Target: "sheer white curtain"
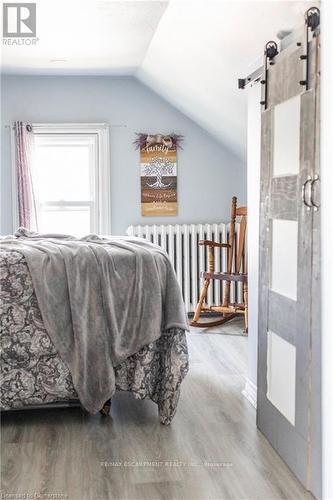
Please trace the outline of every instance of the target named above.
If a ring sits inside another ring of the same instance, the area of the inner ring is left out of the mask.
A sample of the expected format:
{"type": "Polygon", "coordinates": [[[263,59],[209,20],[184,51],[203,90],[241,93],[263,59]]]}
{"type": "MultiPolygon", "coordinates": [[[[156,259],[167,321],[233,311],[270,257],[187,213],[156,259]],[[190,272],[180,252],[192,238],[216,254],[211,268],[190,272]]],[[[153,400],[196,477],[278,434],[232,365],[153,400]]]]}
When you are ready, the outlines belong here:
{"type": "Polygon", "coordinates": [[[33,153],[34,141],[34,136],[31,123],[26,122],[16,121],[14,125],[15,133],[16,159],[16,174],[17,196],[18,218],[19,225],[32,230],[38,230],[36,205],[33,186],[31,170],[31,162],[33,153]]]}

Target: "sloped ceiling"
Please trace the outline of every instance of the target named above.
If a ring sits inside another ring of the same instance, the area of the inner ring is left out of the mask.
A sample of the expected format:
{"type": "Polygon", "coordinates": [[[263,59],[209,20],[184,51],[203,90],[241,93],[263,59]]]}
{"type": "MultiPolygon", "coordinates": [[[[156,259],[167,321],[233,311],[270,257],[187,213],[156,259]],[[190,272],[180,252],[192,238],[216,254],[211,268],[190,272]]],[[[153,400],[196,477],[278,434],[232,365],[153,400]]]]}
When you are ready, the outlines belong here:
{"type": "Polygon", "coordinates": [[[315,2],[310,1],[195,0],[65,0],[36,0],[38,43],[34,46],[2,46],[2,71],[7,74],[74,75],[133,75],[207,130],[227,147],[240,157],[245,157],[246,137],[246,92],[237,89],[237,78],[246,76],[248,71],[261,64],[264,44],[271,39],[276,39],[277,31],[290,30],[302,24],[304,11],[315,2]]]}
{"type": "Polygon", "coordinates": [[[139,79],[149,86],[198,123],[240,156],[245,157],[246,133],[246,92],[237,89],[237,79],[246,76],[249,72],[262,64],[264,46],[267,41],[273,39],[277,40],[276,35],[280,30],[288,31],[302,24],[304,13],[314,2],[296,1],[229,1],[196,0],[192,2],[184,0],[173,0],[169,5],[160,22],[144,60],[136,74],[139,79]]]}

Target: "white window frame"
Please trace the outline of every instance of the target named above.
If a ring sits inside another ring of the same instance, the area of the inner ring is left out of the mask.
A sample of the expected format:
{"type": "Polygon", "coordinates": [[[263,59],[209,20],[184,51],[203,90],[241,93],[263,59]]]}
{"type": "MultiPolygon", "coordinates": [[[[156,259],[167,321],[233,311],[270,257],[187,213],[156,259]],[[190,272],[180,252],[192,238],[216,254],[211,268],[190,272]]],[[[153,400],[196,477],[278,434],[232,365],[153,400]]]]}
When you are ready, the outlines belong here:
{"type": "MultiPolygon", "coordinates": [[[[97,191],[98,189],[97,204],[98,218],[97,225],[98,233],[104,235],[111,235],[111,194],[110,169],[109,125],[105,123],[32,123],[33,131],[34,135],[76,134],[83,134],[96,135],[97,143],[97,157],[96,161],[97,167],[97,191]]],[[[14,228],[18,227],[17,187],[15,160],[15,133],[13,129],[12,134],[12,157],[13,161],[12,170],[12,186],[13,208],[13,216],[14,228]]]]}

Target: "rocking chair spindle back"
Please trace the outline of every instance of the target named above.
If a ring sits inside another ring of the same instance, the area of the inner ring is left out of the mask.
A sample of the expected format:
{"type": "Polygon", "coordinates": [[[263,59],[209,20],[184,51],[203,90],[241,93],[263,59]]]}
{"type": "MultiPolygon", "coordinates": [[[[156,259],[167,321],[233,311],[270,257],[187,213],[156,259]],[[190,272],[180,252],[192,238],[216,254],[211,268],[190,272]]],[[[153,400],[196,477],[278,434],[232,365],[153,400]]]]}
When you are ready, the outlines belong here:
{"type": "Polygon", "coordinates": [[[204,271],[200,274],[204,279],[204,283],[201,291],[199,300],[191,326],[198,327],[204,327],[220,325],[233,318],[238,314],[244,315],[245,325],[245,332],[247,332],[248,324],[248,302],[247,259],[245,253],[245,244],[247,221],[247,207],[237,207],[237,197],[232,197],[231,212],[230,234],[229,243],[219,243],[209,240],[200,240],[198,245],[203,245],[208,247],[208,256],[209,272],[204,271]],[[215,306],[211,306],[206,303],[209,286],[212,280],[220,280],[224,281],[224,296],[222,305],[215,306]],[[227,272],[215,272],[215,266],[214,247],[227,248],[227,272]],[[243,282],[243,303],[231,303],[230,298],[230,294],[231,282],[243,282]],[[217,320],[198,321],[202,312],[207,313],[219,313],[220,315],[217,320]],[[235,227],[237,218],[240,218],[239,230],[237,240],[235,227]],[[235,248],[236,250],[236,263],[234,273],[232,269],[235,248]],[[242,265],[244,262],[244,268],[242,273],[242,265]]]}

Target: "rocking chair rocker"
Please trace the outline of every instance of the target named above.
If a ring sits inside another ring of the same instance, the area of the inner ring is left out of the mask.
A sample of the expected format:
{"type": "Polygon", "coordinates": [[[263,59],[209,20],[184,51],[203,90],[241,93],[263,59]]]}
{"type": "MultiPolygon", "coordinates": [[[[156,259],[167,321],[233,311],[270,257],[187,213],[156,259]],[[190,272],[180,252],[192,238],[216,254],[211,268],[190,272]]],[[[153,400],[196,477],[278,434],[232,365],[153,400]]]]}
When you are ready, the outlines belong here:
{"type": "Polygon", "coordinates": [[[209,240],[200,240],[198,245],[203,245],[208,247],[208,254],[209,272],[204,271],[199,274],[205,280],[201,291],[199,301],[192,321],[190,326],[197,327],[205,327],[221,325],[239,314],[244,315],[245,325],[245,333],[248,329],[248,292],[247,269],[247,260],[245,254],[245,239],[247,220],[247,207],[241,207],[237,208],[237,198],[233,196],[232,200],[231,215],[230,234],[229,243],[220,243],[209,240]],[[224,281],[223,305],[211,306],[206,304],[207,295],[211,280],[220,280],[224,281]],[[227,272],[216,272],[215,268],[214,247],[223,248],[227,248],[227,272]],[[230,303],[230,294],[231,282],[239,282],[243,283],[243,303],[230,303]],[[207,313],[219,313],[222,315],[214,321],[198,321],[202,312],[207,313]],[[235,246],[236,235],[235,226],[237,217],[240,217],[239,231],[237,241],[235,246]],[[232,271],[233,267],[234,251],[236,247],[236,255],[235,272],[232,271]],[[243,261],[245,266],[241,273],[243,261]]]}

